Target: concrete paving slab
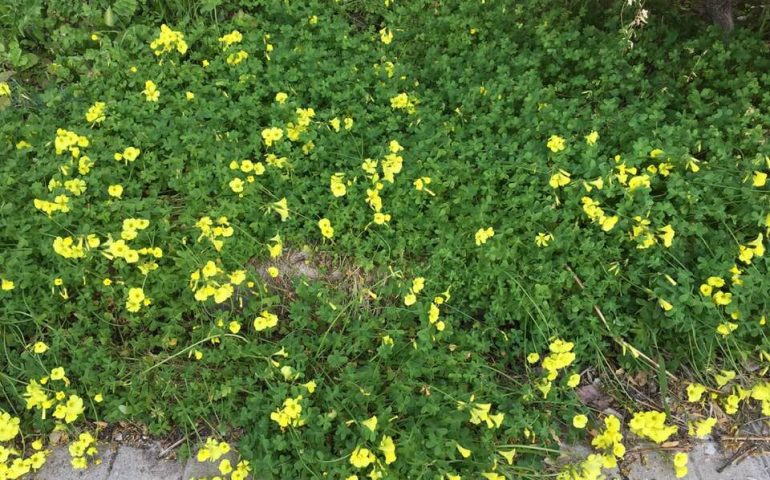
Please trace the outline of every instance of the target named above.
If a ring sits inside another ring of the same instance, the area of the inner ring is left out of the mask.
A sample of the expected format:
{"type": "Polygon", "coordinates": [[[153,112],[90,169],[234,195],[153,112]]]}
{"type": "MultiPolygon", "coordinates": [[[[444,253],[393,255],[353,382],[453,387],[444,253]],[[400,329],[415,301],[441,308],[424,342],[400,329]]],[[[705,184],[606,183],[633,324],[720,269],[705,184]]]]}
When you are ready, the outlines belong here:
{"type": "Polygon", "coordinates": [[[107,480],[112,464],[115,452],[109,444],[99,444],[97,447],[99,451],[97,456],[102,462],[98,465],[93,465],[85,470],[74,470],[71,465],[71,458],[66,446],[56,448],[52,451],[43,467],[36,473],[30,477],[33,480],[107,480]]]}
{"type": "MultiPolygon", "coordinates": [[[[685,478],[695,480],[765,480],[770,479],[770,463],[767,456],[748,457],[736,464],[728,466],[721,473],[716,470],[724,465],[731,456],[731,452],[722,452],[717,444],[712,442],[704,442],[693,447],[688,454],[688,474],[685,478]]],[[[635,459],[625,464],[629,466],[628,480],[663,480],[674,479],[673,453],[669,454],[656,452],[645,453],[643,460],[635,459]]]]}
{"type": "Polygon", "coordinates": [[[157,453],[154,449],[143,449],[126,446],[121,446],[118,450],[117,454],[113,462],[112,467],[107,480],[182,480],[183,469],[184,465],[179,462],[170,460],[158,460],[157,453]]]}

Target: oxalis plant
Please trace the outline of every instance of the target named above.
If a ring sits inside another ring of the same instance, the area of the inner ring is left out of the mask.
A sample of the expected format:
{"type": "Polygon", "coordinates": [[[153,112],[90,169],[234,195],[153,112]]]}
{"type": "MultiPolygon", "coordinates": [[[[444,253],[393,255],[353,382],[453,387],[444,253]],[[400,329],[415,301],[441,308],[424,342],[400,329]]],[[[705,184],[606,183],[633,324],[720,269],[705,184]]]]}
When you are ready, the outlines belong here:
{"type": "MultiPolygon", "coordinates": [[[[619,16],[567,11],[537,2],[485,2],[292,3],[251,1],[211,22],[194,15],[166,23],[152,15],[123,28],[77,29],[77,49],[56,56],[46,68],[47,86],[6,76],[0,84],[0,246],[0,297],[3,367],[0,377],[0,478],[19,478],[42,467],[56,438],[66,440],[74,469],[98,463],[100,425],[139,421],[158,437],[181,431],[189,440],[181,452],[215,464],[228,478],[529,478],[557,474],[564,479],[596,478],[625,458],[627,444],[707,437],[723,418],[748,408],[770,409],[770,388],[762,378],[744,379],[744,364],[768,365],[766,239],[770,225],[768,189],[767,45],[747,31],[737,31],[727,46],[718,30],[652,23],[638,31],[633,50],[625,48],[619,16]],[[629,371],[652,370],[687,409],[631,408],[606,414],[582,403],[575,392],[609,364],[629,371]],[[572,465],[554,465],[561,443],[588,440],[594,452],[572,465]]],[[[671,456],[673,474],[688,474],[685,449],[671,456]]]]}

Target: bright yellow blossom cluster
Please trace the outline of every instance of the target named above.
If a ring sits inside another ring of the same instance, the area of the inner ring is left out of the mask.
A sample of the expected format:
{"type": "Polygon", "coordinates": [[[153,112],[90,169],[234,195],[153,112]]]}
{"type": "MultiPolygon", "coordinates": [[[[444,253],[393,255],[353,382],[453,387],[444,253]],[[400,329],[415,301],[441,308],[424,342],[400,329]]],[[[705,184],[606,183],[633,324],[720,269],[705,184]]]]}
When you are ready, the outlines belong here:
{"type": "Polygon", "coordinates": [[[345,181],[344,178],[346,174],[339,172],[334,174],[330,178],[330,189],[332,194],[336,197],[340,197],[344,196],[347,192],[345,181]]]}
{"type": "Polygon", "coordinates": [[[255,318],[253,324],[256,331],[262,331],[267,329],[276,327],[278,323],[278,316],[274,314],[267,311],[262,311],[259,316],[255,318]]]}
{"type": "Polygon", "coordinates": [[[495,233],[493,227],[489,227],[487,228],[482,228],[478,230],[475,234],[475,243],[478,247],[484,244],[488,241],[487,240],[493,237],[495,233]]]}
{"type": "Polygon", "coordinates": [[[80,149],[88,147],[90,143],[87,137],[79,135],[74,132],[59,128],[56,132],[54,143],[55,150],[57,155],[61,155],[65,152],[69,152],[73,158],[78,158],[80,155],[80,149]]]}
{"type": "MultiPolygon", "coordinates": [[[[363,469],[372,465],[372,470],[366,475],[373,479],[377,479],[382,478],[383,474],[381,469],[382,465],[376,455],[368,448],[357,445],[350,456],[349,463],[356,468],[363,469]]],[[[389,465],[397,460],[396,447],[392,437],[387,435],[383,435],[377,449],[384,455],[384,464],[389,465]]],[[[356,475],[347,478],[358,478],[356,475]]]]}
{"type": "Polygon", "coordinates": [[[469,410],[470,416],[469,420],[471,424],[478,425],[484,422],[488,429],[499,428],[504,420],[505,414],[501,412],[491,413],[491,404],[487,403],[475,403],[475,395],[471,395],[469,403],[458,401],[458,410],[469,410]]]}
{"type": "Polygon", "coordinates": [[[147,298],[142,288],[140,287],[133,287],[129,289],[125,305],[127,311],[134,313],[138,312],[142,306],[148,306],[151,304],[151,300],[147,298]]]}
{"type": "Polygon", "coordinates": [[[302,406],[300,402],[303,398],[301,394],[295,398],[286,398],[283,403],[283,406],[270,414],[270,418],[278,424],[283,432],[288,426],[299,427],[305,425],[305,420],[301,418],[302,406]]]}
{"type": "Polygon", "coordinates": [[[261,135],[267,147],[271,147],[272,145],[283,137],[283,129],[276,127],[270,127],[262,130],[261,135]]]}
{"type": "Polygon", "coordinates": [[[229,54],[226,59],[226,63],[233,66],[237,65],[241,63],[248,58],[249,54],[243,50],[238,50],[240,51],[229,54]]]}
{"type": "Polygon", "coordinates": [[[127,164],[136,160],[140,154],[141,150],[135,147],[131,147],[124,148],[123,152],[118,152],[113,155],[113,158],[117,161],[123,161],[127,164]]]}
{"type": "Polygon", "coordinates": [[[650,226],[651,222],[647,219],[640,216],[634,216],[635,223],[630,233],[630,238],[637,240],[637,249],[647,249],[658,243],[660,239],[663,243],[664,247],[669,248],[672,246],[673,239],[675,235],[675,231],[670,224],[657,229],[657,236],[650,226]]]}
{"type": "Polygon", "coordinates": [[[592,222],[599,224],[602,230],[606,232],[612,230],[620,218],[616,215],[612,216],[607,216],[604,211],[600,206],[599,202],[596,201],[585,195],[581,200],[583,210],[592,222]]]}
{"type": "Polygon", "coordinates": [[[414,181],[413,184],[416,190],[420,191],[424,191],[430,195],[435,197],[435,193],[426,187],[432,182],[431,177],[426,176],[422,176],[414,181]]]}
{"type": "Polygon", "coordinates": [[[199,219],[195,226],[199,229],[201,233],[197,240],[198,243],[204,238],[210,241],[214,247],[216,251],[221,251],[225,241],[221,238],[228,238],[232,236],[235,230],[230,225],[227,217],[224,216],[218,217],[215,223],[209,216],[204,216],[199,219]]]}
{"type": "Polygon", "coordinates": [[[77,245],[74,238],[70,236],[66,237],[56,237],[53,242],[53,251],[62,257],[71,259],[84,258],[87,250],[98,247],[101,243],[99,238],[94,234],[88,234],[85,238],[82,236],[78,237],[77,245]]]}
{"type": "Polygon", "coordinates": [[[450,299],[451,297],[448,289],[441,294],[434,297],[433,301],[429,307],[428,318],[430,324],[435,326],[438,331],[443,331],[446,326],[444,321],[439,319],[441,313],[440,306],[450,299]]]}
{"type": "Polygon", "coordinates": [[[242,193],[246,184],[255,182],[256,179],[254,175],[262,176],[265,172],[265,166],[260,162],[255,163],[247,159],[240,162],[240,163],[234,160],[230,162],[229,168],[232,170],[238,170],[247,174],[245,183],[240,177],[235,177],[227,184],[233,192],[243,196],[242,193]]]}
{"type": "Polygon", "coordinates": [[[297,108],[295,112],[296,114],[296,123],[291,122],[287,123],[286,129],[287,137],[290,141],[295,142],[300,140],[300,135],[308,129],[315,115],[315,112],[313,108],[297,108]]]}
{"type": "Polygon", "coordinates": [[[318,221],[318,226],[320,230],[323,237],[328,239],[332,239],[334,235],[334,229],[331,224],[330,220],[326,218],[323,218],[318,221]]]}
{"type": "Polygon", "coordinates": [[[738,259],[745,264],[751,264],[754,257],[762,257],[766,251],[763,242],[764,238],[762,233],[760,233],[755,240],[750,241],[745,245],[739,245],[738,259]]]}
{"type": "Polygon", "coordinates": [[[383,44],[387,45],[391,43],[393,39],[394,35],[391,29],[386,27],[384,27],[379,30],[380,39],[383,44]]]}
{"type": "Polygon", "coordinates": [[[688,462],[688,457],[686,453],[682,452],[679,452],[674,455],[673,462],[675,470],[675,474],[676,478],[682,478],[686,476],[688,472],[687,464],[688,462]]]}
{"type": "Polygon", "coordinates": [[[406,306],[410,306],[417,302],[417,295],[423,290],[425,283],[424,277],[417,277],[413,279],[413,280],[408,294],[404,297],[404,303],[406,306]]]}
{"type": "Polygon", "coordinates": [[[215,462],[231,451],[230,445],[226,442],[222,441],[220,442],[213,438],[209,437],[206,441],[203,447],[200,448],[195,458],[200,462],[207,462],[205,461],[215,462]]]}
{"type": "Polygon", "coordinates": [[[547,142],[547,146],[550,151],[554,153],[557,153],[564,150],[566,147],[566,143],[564,138],[560,136],[556,135],[552,135],[547,142]]]}
{"type": "Polygon", "coordinates": [[[559,171],[552,175],[549,180],[549,186],[554,189],[558,189],[567,185],[571,182],[571,174],[567,171],[559,168],[559,171]]]}
{"type": "Polygon", "coordinates": [[[92,459],[96,465],[100,464],[101,460],[97,458],[93,458],[97,455],[98,451],[96,447],[96,439],[88,432],[84,432],[79,435],[78,439],[74,441],[68,446],[68,450],[71,457],[71,464],[74,469],[86,469],[88,466],[89,459],[92,459]]]}
{"type": "Polygon", "coordinates": [[[226,301],[232,297],[234,293],[234,287],[242,283],[245,279],[245,271],[239,270],[234,271],[229,274],[217,266],[215,262],[209,260],[203,267],[193,272],[190,276],[189,288],[194,292],[195,299],[200,302],[204,302],[213,297],[215,303],[220,304],[226,301]]]}
{"type": "Polygon", "coordinates": [[[415,107],[416,105],[414,101],[407,93],[403,92],[391,98],[390,99],[390,105],[392,109],[397,109],[406,110],[410,114],[414,114],[416,110],[415,107]]]}
{"type": "Polygon", "coordinates": [[[42,441],[36,440],[31,444],[32,448],[35,452],[27,457],[23,457],[22,453],[14,447],[13,443],[20,432],[19,425],[21,419],[12,416],[6,412],[0,409],[0,479],[7,480],[11,480],[21,478],[27,474],[38,470],[43,466],[49,453],[48,451],[41,451],[42,447],[42,441]],[[5,442],[10,442],[9,447],[1,444],[5,442]]]}
{"type": "Polygon", "coordinates": [[[173,31],[166,25],[162,23],[158,37],[150,43],[150,47],[157,57],[174,50],[183,55],[187,52],[188,46],[184,38],[184,34],[179,31],[173,31]]]}
{"type": "Polygon", "coordinates": [[[57,195],[53,202],[42,200],[37,198],[33,200],[34,207],[44,212],[50,217],[53,213],[58,212],[66,213],[70,211],[69,202],[69,198],[65,195],[57,195]]]}
{"type": "Polygon", "coordinates": [[[592,442],[592,446],[598,450],[604,452],[602,456],[604,468],[615,468],[617,465],[617,458],[623,458],[626,451],[625,447],[622,442],[623,436],[620,430],[620,421],[615,415],[610,415],[604,418],[604,430],[593,438],[592,442]]]}
{"type": "Polygon", "coordinates": [[[146,101],[151,102],[157,102],[159,99],[159,95],[160,93],[158,89],[156,84],[151,80],[146,80],[145,85],[145,89],[141,93],[145,95],[146,101]]]}
{"type": "Polygon", "coordinates": [[[106,119],[105,115],[106,103],[97,101],[89,108],[85,115],[86,121],[92,124],[100,123],[106,119]]]}
{"type": "Polygon", "coordinates": [[[15,285],[13,281],[9,279],[5,278],[0,278],[0,290],[5,291],[10,291],[14,289],[15,285]]]}
{"type": "Polygon", "coordinates": [[[243,36],[238,30],[233,30],[233,31],[218,38],[218,40],[222,45],[222,49],[225,50],[234,44],[242,42],[243,36]]]}
{"type": "Polygon", "coordinates": [[[703,439],[710,435],[713,428],[717,422],[716,418],[709,417],[704,419],[695,421],[689,423],[688,428],[688,434],[695,437],[699,439],[703,439]]]}
{"type": "Polygon", "coordinates": [[[643,438],[648,439],[656,443],[661,444],[677,431],[677,426],[665,426],[666,414],[662,412],[652,411],[636,412],[629,423],[630,430],[637,435],[643,438]]]}
{"type": "Polygon", "coordinates": [[[0,97],[11,96],[11,90],[9,84],[6,82],[0,82],[0,97]]]}

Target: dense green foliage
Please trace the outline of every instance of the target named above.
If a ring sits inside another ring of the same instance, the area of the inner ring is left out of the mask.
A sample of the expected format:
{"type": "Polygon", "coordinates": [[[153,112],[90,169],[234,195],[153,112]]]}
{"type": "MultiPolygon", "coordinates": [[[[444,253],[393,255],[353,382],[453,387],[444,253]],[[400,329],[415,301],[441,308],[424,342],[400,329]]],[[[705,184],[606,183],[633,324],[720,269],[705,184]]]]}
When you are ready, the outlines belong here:
{"type": "MultiPolygon", "coordinates": [[[[519,460],[511,467],[499,455],[497,472],[515,477],[537,473],[541,453],[527,445],[552,445],[580,408],[562,375],[546,398],[536,386],[544,373],[525,362],[528,352],[544,352],[555,336],[572,341],[580,363],[595,365],[602,356],[634,369],[644,365],[620,348],[618,338],[673,369],[690,363],[703,375],[710,366],[737,363],[770,346],[765,334],[770,278],[760,246],[770,221],[770,198],[760,174],[769,172],[770,62],[767,45],[744,29],[726,46],[717,30],[657,23],[638,31],[633,49],[619,36],[619,17],[585,8],[570,12],[543,1],[487,2],[397,2],[392,6],[330,5],[318,2],[245,2],[242,11],[224,15],[211,1],[170,12],[149,8],[153,2],[116,2],[111,28],[81,27],[104,17],[105,5],[70,12],[82,26],[58,22],[50,12],[18,27],[34,40],[49,29],[70,39],[48,52],[53,61],[32,74],[47,87],[10,77],[11,96],[0,97],[0,276],[15,286],[0,292],[1,408],[24,416],[24,384],[62,365],[84,399],[103,394],[103,403],[87,402],[87,419],[144,421],[156,435],[179,426],[191,432],[205,422],[223,436],[237,428],[240,448],[258,478],[343,478],[355,472],[347,457],[357,445],[378,445],[384,433],[395,439],[398,460],[384,469],[394,478],[437,478],[453,472],[471,477],[492,468],[496,452],[517,444],[519,460]],[[189,278],[211,261],[227,273],[246,270],[246,279],[225,302],[197,301],[189,278]],[[163,256],[130,263],[103,255],[108,238],[118,241],[129,217],[150,221],[129,242],[133,248],[158,247],[163,256]],[[176,19],[190,49],[155,56],[150,46],[163,20],[176,19]],[[472,398],[506,414],[501,428],[469,424],[469,410],[456,407],[472,398]],[[203,217],[226,217],[233,231],[218,251],[195,224],[203,217]],[[320,279],[290,274],[297,268],[269,254],[280,234],[285,257],[304,250],[320,279]],[[55,253],[54,239],[92,235],[102,242],[76,259],[55,253]],[[302,394],[304,426],[281,429],[270,413],[302,394]],[[362,167],[366,159],[377,159],[384,224],[376,224],[366,194],[376,183],[362,167]],[[77,155],[54,151],[58,128],[89,138],[77,155]],[[700,291],[709,277],[723,277],[732,299],[722,306],[700,291]],[[381,168],[394,139],[402,146],[403,168],[388,182],[381,168]],[[296,142],[286,138],[300,107],[316,112],[296,142]],[[67,194],[69,211],[44,214],[33,202],[67,194]],[[279,316],[277,326],[256,332],[252,322],[265,310],[279,316]],[[246,158],[267,168],[251,182],[240,168],[246,158]],[[152,303],[128,309],[130,288],[140,288],[152,303]],[[337,198],[330,190],[330,177],[343,172],[346,194],[337,198]],[[98,101],[106,104],[104,121],[86,121],[85,114],[98,101]],[[224,50],[218,39],[236,28],[244,39],[224,50]],[[417,276],[426,280],[413,305],[404,303],[417,276]],[[84,179],[84,193],[66,192],[63,181],[84,179]],[[324,240],[317,223],[326,217],[334,228],[333,238],[324,240]],[[133,162],[113,158],[129,146],[141,151],[133,162]],[[263,131],[283,128],[283,138],[268,146],[263,131]],[[479,246],[474,234],[491,226],[495,235],[479,246]],[[373,416],[380,420],[376,433],[356,424],[373,416]],[[285,197],[289,216],[282,222],[274,204],[285,197]],[[554,189],[549,183],[561,170],[570,183],[554,189]],[[147,80],[156,84],[160,98],[148,102],[147,80]],[[227,58],[242,49],[249,57],[234,66],[227,58]],[[547,146],[554,135],[565,138],[564,150],[547,146]],[[443,330],[429,316],[432,304],[439,308],[443,330]],[[39,340],[51,346],[42,356],[30,349],[39,340]],[[109,185],[123,185],[121,199],[108,195],[109,185]],[[600,204],[605,216],[586,206],[585,196],[600,204]],[[404,92],[413,106],[393,108],[404,92]],[[468,460],[458,455],[457,444],[474,452],[468,460]],[[284,166],[266,160],[268,153],[287,160],[284,166]],[[392,31],[392,42],[382,42],[380,28],[392,31]],[[540,233],[552,235],[546,246],[535,243],[540,233]],[[413,182],[426,176],[432,180],[420,190],[413,182]],[[94,164],[78,172],[85,154],[94,164]],[[275,280],[266,271],[270,265],[281,270],[275,280]],[[352,118],[350,129],[333,125],[352,118]],[[669,246],[664,227],[675,233],[669,246]]],[[[36,416],[28,428],[49,429],[51,420],[36,416]]],[[[16,56],[18,63],[39,61],[26,52],[16,56]]]]}

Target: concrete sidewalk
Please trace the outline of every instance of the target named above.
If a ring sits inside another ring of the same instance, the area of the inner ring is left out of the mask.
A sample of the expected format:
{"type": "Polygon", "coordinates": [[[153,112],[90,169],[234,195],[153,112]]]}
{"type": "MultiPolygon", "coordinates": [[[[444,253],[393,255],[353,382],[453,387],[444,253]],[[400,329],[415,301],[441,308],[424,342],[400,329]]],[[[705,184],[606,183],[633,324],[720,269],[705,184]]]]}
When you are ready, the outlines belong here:
{"type": "MultiPolygon", "coordinates": [[[[85,471],[73,471],[66,447],[60,447],[52,453],[44,467],[32,479],[39,480],[180,480],[218,475],[217,463],[200,463],[191,458],[185,462],[158,459],[159,447],[143,449],[127,446],[112,447],[108,444],[101,444],[99,448],[102,463],[85,471]]],[[[716,472],[730,457],[730,452],[720,452],[717,444],[713,442],[704,442],[693,449],[689,455],[689,473],[686,479],[697,480],[770,480],[770,456],[749,457],[738,463],[726,467],[722,473],[716,472]]],[[[624,461],[624,467],[628,467],[628,477],[622,477],[616,472],[608,472],[606,477],[628,480],[667,480],[675,478],[671,459],[657,452],[645,453],[643,458],[637,454],[629,454],[624,461]]],[[[586,447],[578,447],[573,451],[583,455],[591,452],[586,447]]],[[[234,463],[236,459],[230,454],[229,459],[234,463]]]]}
{"type": "MultiPolygon", "coordinates": [[[[218,467],[219,462],[213,463],[201,463],[192,458],[186,461],[160,460],[158,456],[161,450],[159,446],[154,446],[147,448],[139,448],[123,445],[114,447],[109,444],[99,444],[98,448],[101,461],[100,465],[90,467],[86,470],[77,471],[73,470],[70,464],[70,456],[66,446],[60,447],[54,450],[41,470],[30,478],[35,480],[187,480],[191,478],[210,477],[220,474],[218,467]]],[[[234,466],[236,458],[235,452],[231,453],[222,458],[229,458],[234,466]]]]}

